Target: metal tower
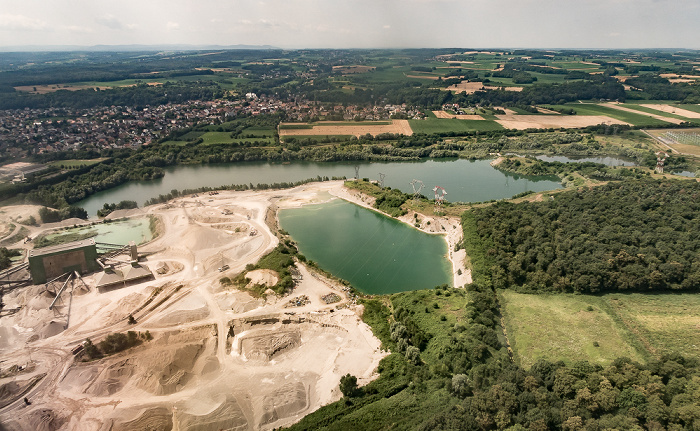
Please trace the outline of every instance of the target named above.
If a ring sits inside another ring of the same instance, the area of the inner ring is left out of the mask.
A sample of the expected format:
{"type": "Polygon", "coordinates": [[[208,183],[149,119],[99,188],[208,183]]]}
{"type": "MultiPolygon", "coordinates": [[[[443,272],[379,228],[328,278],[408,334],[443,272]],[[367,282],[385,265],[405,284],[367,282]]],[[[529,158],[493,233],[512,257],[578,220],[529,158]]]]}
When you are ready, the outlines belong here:
{"type": "Polygon", "coordinates": [[[421,195],[421,191],[424,187],[424,183],[420,180],[414,179],[409,183],[412,185],[413,191],[413,198],[414,204],[417,204],[419,200],[421,195]]]}
{"type": "Polygon", "coordinates": [[[380,187],[383,188],[384,186],[384,181],[386,174],[382,173],[379,173],[380,181],[380,187]]]}
{"type": "Polygon", "coordinates": [[[434,211],[436,215],[442,212],[442,208],[445,201],[446,201],[445,197],[447,193],[445,189],[441,186],[437,186],[433,188],[435,200],[435,204],[434,211]]]}
{"type": "Polygon", "coordinates": [[[657,157],[657,161],[656,170],[657,173],[662,174],[664,173],[664,166],[665,160],[670,156],[666,153],[661,151],[655,153],[657,157]]]}
{"type": "Polygon", "coordinates": [[[359,165],[355,165],[354,167],[355,171],[355,179],[358,180],[359,180],[359,171],[360,167],[359,165]]]}

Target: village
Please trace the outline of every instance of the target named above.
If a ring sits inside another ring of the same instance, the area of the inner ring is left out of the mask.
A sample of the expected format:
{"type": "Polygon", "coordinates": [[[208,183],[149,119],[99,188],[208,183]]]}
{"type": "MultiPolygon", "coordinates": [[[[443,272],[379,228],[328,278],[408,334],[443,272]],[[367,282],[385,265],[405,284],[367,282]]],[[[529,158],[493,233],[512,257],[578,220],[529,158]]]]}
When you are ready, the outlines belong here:
{"type": "Polygon", "coordinates": [[[248,93],[233,100],[195,101],[190,103],[161,105],[142,108],[116,106],[85,109],[56,108],[12,110],[0,111],[0,156],[6,160],[63,151],[97,151],[121,148],[136,149],[168,138],[174,132],[204,123],[215,125],[240,117],[268,114],[281,114],[285,121],[300,122],[317,121],[321,119],[345,121],[386,120],[393,118],[422,118],[425,114],[420,110],[404,105],[362,106],[358,105],[334,106],[295,99],[288,102],[275,97],[248,93]]]}

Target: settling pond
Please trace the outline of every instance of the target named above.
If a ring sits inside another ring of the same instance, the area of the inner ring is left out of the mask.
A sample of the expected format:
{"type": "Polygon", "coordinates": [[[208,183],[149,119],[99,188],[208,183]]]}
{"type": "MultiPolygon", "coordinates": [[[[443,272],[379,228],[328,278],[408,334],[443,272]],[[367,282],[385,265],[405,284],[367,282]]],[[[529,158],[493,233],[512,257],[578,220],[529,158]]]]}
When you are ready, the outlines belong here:
{"type": "Polygon", "coordinates": [[[152,234],[150,230],[150,219],[146,218],[139,218],[137,219],[130,219],[106,223],[102,223],[90,226],[85,226],[61,230],[53,234],[47,235],[47,239],[51,240],[63,237],[68,241],[74,240],[70,237],[81,236],[82,238],[89,236],[97,242],[119,245],[126,245],[131,241],[140,244],[148,241],[152,238],[152,234]]]}
{"type": "Polygon", "coordinates": [[[299,208],[280,210],[279,215],[280,226],[297,242],[301,253],[334,275],[350,282],[352,286],[365,293],[372,294],[388,294],[405,291],[429,288],[443,284],[452,284],[452,268],[447,256],[447,244],[443,236],[426,234],[399,221],[340,199],[336,199],[328,203],[309,205],[299,208]]]}
{"type": "Polygon", "coordinates": [[[134,181],[93,195],[75,205],[85,208],[92,217],[106,203],[117,203],[123,200],[135,200],[141,207],[147,199],[170,193],[174,189],[181,190],[237,184],[254,184],[298,181],[319,176],[353,178],[355,174],[354,165],[360,165],[359,174],[361,178],[379,179],[379,172],[386,175],[384,184],[412,194],[411,179],[422,180],[425,185],[422,193],[432,199],[432,188],[438,185],[444,187],[448,194],[447,199],[452,202],[477,202],[509,198],[525,191],[536,192],[562,188],[557,177],[529,177],[502,172],[492,167],[489,160],[431,159],[414,162],[294,162],[283,164],[256,162],[208,165],[180,166],[166,168],[164,177],[156,180],[146,181],[134,181]]]}

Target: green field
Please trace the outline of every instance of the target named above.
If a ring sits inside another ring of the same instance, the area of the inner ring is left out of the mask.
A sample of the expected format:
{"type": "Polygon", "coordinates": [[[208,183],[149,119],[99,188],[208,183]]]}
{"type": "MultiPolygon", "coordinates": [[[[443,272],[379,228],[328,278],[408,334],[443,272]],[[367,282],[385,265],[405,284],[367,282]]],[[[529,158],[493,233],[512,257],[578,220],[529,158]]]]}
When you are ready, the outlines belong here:
{"type": "Polygon", "coordinates": [[[429,134],[445,132],[453,132],[458,133],[478,131],[486,131],[503,130],[502,126],[494,121],[486,120],[472,120],[446,119],[428,118],[421,120],[409,120],[409,123],[414,133],[420,133],[429,134]]]}
{"type": "Polygon", "coordinates": [[[582,70],[586,72],[589,72],[601,69],[601,66],[596,64],[588,64],[582,63],[578,61],[548,61],[547,64],[552,66],[557,67],[568,70],[582,70]]]}
{"type": "Polygon", "coordinates": [[[244,129],[241,133],[242,136],[250,135],[254,135],[256,137],[265,138],[265,137],[269,138],[275,136],[275,131],[273,128],[257,127],[249,127],[244,129]]]}
{"type": "Polygon", "coordinates": [[[249,127],[243,130],[241,134],[236,138],[231,138],[231,132],[225,131],[191,131],[181,137],[176,141],[167,141],[163,144],[182,145],[199,139],[203,139],[201,145],[232,144],[237,143],[258,141],[267,144],[274,144],[275,142],[273,129],[249,127]],[[253,135],[251,138],[249,135],[253,135]]]}
{"type": "Polygon", "coordinates": [[[280,124],[279,128],[282,130],[286,129],[290,130],[303,129],[312,129],[313,127],[312,125],[308,124],[280,124]]]}
{"type": "Polygon", "coordinates": [[[575,110],[578,115],[605,115],[631,124],[635,126],[653,127],[657,126],[661,126],[669,124],[668,122],[650,117],[642,113],[638,114],[624,111],[595,104],[589,103],[570,103],[563,105],[552,105],[544,106],[548,109],[567,109],[571,108],[575,110]]]}
{"type": "Polygon", "coordinates": [[[613,294],[603,297],[631,330],[641,339],[644,344],[653,354],[678,353],[688,357],[700,357],[700,295],[689,293],[687,294],[613,294]]]}
{"type": "Polygon", "coordinates": [[[532,295],[501,291],[505,312],[506,324],[511,344],[522,366],[527,369],[541,357],[551,361],[562,360],[567,363],[585,360],[595,364],[606,365],[619,357],[625,356],[640,362],[645,358],[633,345],[635,338],[609,314],[606,299],[599,297],[567,294],[549,295],[532,295]],[[595,347],[594,341],[600,345],[595,347]]]}
{"type": "Polygon", "coordinates": [[[248,141],[264,141],[267,143],[273,143],[273,139],[272,136],[264,136],[254,137],[244,138],[246,137],[238,138],[231,138],[231,132],[207,132],[199,137],[203,140],[202,145],[212,145],[219,144],[236,143],[248,141]]]}
{"type": "Polygon", "coordinates": [[[216,73],[214,74],[206,74],[170,77],[153,75],[146,79],[128,79],[112,81],[88,81],[65,84],[56,84],[60,86],[66,85],[71,86],[82,86],[82,85],[94,87],[118,87],[133,86],[139,84],[152,83],[179,82],[208,81],[212,81],[218,83],[221,87],[229,90],[235,88],[237,84],[247,82],[248,78],[239,78],[237,75],[228,73],[216,73]]]}

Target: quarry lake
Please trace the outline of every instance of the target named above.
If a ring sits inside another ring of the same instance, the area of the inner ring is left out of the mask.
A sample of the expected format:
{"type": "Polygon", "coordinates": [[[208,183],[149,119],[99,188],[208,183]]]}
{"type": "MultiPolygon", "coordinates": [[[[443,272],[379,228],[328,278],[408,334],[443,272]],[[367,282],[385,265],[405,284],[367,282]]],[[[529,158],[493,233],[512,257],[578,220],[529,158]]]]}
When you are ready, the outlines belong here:
{"type": "Polygon", "coordinates": [[[298,161],[282,164],[263,162],[173,166],[165,169],[165,177],[156,180],[146,181],[133,181],[93,195],[75,204],[86,209],[90,216],[94,216],[104,203],[117,203],[123,200],[135,200],[141,207],[147,199],[170,193],[174,189],[181,190],[237,184],[251,184],[293,182],[321,176],[354,178],[355,174],[354,166],[358,164],[360,178],[379,179],[379,173],[385,174],[385,185],[409,193],[413,191],[410,182],[414,179],[422,180],[425,185],[422,193],[432,199],[432,188],[438,185],[444,187],[448,193],[446,197],[449,201],[474,202],[508,198],[526,191],[544,191],[562,187],[557,177],[529,177],[502,172],[489,165],[490,160],[429,159],[415,162],[310,162],[298,161]]]}
{"type": "Polygon", "coordinates": [[[280,210],[279,215],[280,226],[297,242],[301,253],[318,264],[323,269],[349,282],[360,291],[370,294],[387,294],[411,290],[430,288],[442,284],[452,284],[451,264],[447,257],[447,244],[443,236],[426,234],[399,221],[340,199],[336,199],[328,203],[309,205],[299,208],[280,210]]]}

